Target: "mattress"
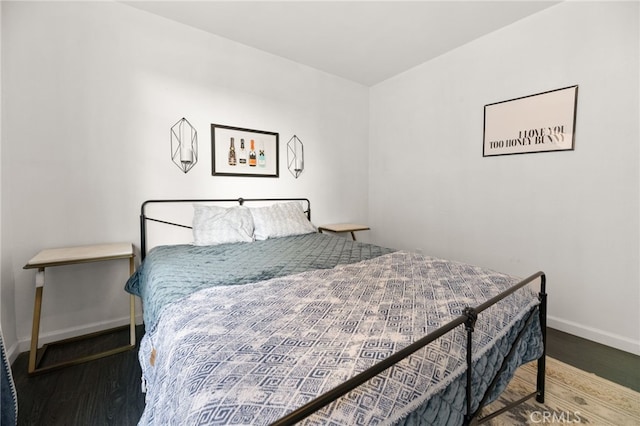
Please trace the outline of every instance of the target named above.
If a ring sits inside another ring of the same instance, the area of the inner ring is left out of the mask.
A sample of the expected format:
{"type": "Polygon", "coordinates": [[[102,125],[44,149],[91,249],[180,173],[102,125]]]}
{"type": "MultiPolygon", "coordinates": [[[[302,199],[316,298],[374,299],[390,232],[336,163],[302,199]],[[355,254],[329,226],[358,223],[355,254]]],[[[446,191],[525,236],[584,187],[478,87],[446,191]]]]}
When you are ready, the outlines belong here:
{"type": "MultiPolygon", "coordinates": [[[[152,323],[142,341],[139,356],[147,389],[146,407],[139,424],[268,424],[460,315],[466,306],[476,306],[518,282],[517,278],[470,265],[400,251],[396,252],[327,235],[313,235],[273,240],[258,251],[252,242],[248,258],[234,253],[239,247],[179,247],[177,252],[186,252],[187,267],[165,266],[156,253],[175,261],[177,255],[172,249],[156,248],[126,287],[143,296],[146,322],[148,305],[153,306],[152,323]],[[272,260],[258,258],[271,243],[280,248],[272,260]]],[[[464,415],[465,357],[466,335],[461,326],[308,418],[306,424],[460,424],[464,415]]],[[[474,335],[474,408],[531,312],[539,302],[535,293],[526,287],[481,314],[474,335]]],[[[493,396],[497,396],[518,366],[541,356],[543,349],[539,322],[535,314],[493,396]]]]}

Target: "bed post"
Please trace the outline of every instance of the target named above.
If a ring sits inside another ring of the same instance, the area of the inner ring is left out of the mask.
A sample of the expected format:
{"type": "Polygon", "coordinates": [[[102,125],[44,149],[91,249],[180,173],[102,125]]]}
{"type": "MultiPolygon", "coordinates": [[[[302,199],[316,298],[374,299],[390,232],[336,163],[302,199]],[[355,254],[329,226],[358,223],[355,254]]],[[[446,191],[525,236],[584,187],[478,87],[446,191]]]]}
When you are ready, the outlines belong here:
{"type": "Polygon", "coordinates": [[[540,298],[539,314],[543,345],[543,352],[541,356],[537,361],[537,388],[536,401],[540,403],[544,403],[545,393],[545,379],[546,357],[546,338],[547,316],[547,305],[546,282],[546,276],[544,273],[539,277],[541,278],[539,298],[540,298]]]}
{"type": "Polygon", "coordinates": [[[140,238],[141,244],[141,260],[145,260],[144,259],[146,255],[146,218],[143,213],[141,213],[140,218],[140,230],[141,234],[140,238]]]}
{"type": "Polygon", "coordinates": [[[465,324],[465,329],[467,333],[466,361],[467,365],[466,376],[466,412],[464,422],[465,425],[471,425],[474,418],[474,414],[472,410],[472,341],[475,324],[478,317],[478,315],[475,309],[471,307],[466,307],[463,313],[466,317],[465,324]]]}

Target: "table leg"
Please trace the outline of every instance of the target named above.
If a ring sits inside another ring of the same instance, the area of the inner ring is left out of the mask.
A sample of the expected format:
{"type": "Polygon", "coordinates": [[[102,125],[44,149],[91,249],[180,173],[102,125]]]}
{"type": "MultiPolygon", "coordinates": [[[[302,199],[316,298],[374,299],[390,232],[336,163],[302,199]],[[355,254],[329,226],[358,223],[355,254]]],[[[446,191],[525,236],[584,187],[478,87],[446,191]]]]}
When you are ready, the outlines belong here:
{"type": "Polygon", "coordinates": [[[355,236],[354,231],[352,231],[350,232],[352,237],[353,241],[356,241],[356,237],[355,236]]]}
{"type": "MultiPolygon", "coordinates": [[[[130,294],[130,345],[135,347],[136,343],[135,319],[135,296],[132,294],[130,294]]],[[[135,272],[134,258],[132,256],[129,260],[129,264],[130,276],[135,272]]]]}
{"type": "Polygon", "coordinates": [[[37,351],[38,347],[39,331],[41,315],[42,296],[44,283],[44,268],[40,268],[36,275],[36,291],[35,295],[33,319],[31,340],[29,358],[28,373],[33,373],[36,369],[37,351]]]}

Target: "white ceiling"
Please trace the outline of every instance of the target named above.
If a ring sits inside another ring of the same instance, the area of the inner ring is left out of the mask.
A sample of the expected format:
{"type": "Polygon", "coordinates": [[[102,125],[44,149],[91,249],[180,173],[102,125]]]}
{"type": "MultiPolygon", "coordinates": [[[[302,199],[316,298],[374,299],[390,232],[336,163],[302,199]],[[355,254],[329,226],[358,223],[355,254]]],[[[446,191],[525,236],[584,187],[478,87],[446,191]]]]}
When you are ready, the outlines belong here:
{"type": "Polygon", "coordinates": [[[504,1],[182,1],[125,1],[129,5],[220,36],[368,86],[373,85],[480,37],[553,5],[559,1],[504,1]]]}

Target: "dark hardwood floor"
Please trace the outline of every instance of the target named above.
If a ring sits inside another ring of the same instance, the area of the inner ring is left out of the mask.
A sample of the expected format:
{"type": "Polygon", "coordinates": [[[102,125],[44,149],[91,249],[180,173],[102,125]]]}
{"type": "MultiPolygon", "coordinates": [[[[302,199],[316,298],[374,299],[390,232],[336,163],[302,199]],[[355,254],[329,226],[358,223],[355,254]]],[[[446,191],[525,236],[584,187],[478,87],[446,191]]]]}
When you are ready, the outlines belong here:
{"type": "MultiPolygon", "coordinates": [[[[104,425],[128,426],[136,424],[144,408],[144,395],[141,391],[140,369],[135,349],[94,361],[31,377],[27,376],[28,353],[21,353],[12,366],[19,402],[19,425],[75,426],[104,425]]],[[[640,392],[640,357],[564,333],[549,328],[547,338],[547,355],[640,392]]],[[[79,342],[49,349],[50,352],[44,360],[44,364],[84,353],[91,353],[125,344],[129,334],[125,331],[84,342],[79,342]]],[[[138,326],[137,334],[139,339],[145,330],[138,326]]]]}
{"type": "Polygon", "coordinates": [[[571,365],[582,370],[590,372],[640,393],[640,357],[630,353],[619,350],[553,329],[547,329],[547,355],[551,357],[571,365]]]}
{"type": "MultiPolygon", "coordinates": [[[[33,376],[27,376],[28,353],[21,353],[11,367],[18,396],[18,425],[48,426],[63,425],[68,426],[115,425],[119,426],[136,425],[144,408],[144,395],[141,391],[141,371],[137,357],[137,348],[131,350],[89,362],[33,376]]],[[[53,346],[48,349],[43,361],[44,366],[79,356],[98,352],[128,344],[128,329],[85,341],[53,346]]],[[[143,326],[138,326],[136,332],[139,341],[144,332],[143,326]]]]}

